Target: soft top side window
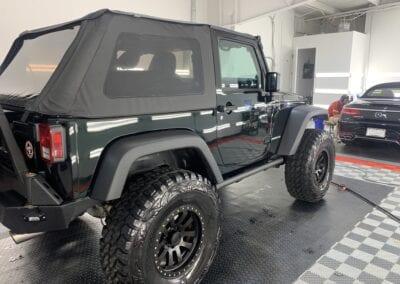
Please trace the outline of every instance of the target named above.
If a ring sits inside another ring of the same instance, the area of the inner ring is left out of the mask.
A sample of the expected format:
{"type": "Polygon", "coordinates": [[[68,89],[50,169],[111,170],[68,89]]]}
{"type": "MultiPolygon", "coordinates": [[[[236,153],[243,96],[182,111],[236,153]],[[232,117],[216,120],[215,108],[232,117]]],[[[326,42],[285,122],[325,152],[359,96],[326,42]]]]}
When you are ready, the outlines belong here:
{"type": "Polygon", "coordinates": [[[201,55],[200,45],[195,38],[179,38],[150,35],[140,35],[129,33],[122,33],[118,38],[114,51],[105,84],[104,91],[107,96],[112,98],[143,97],[158,97],[203,94],[204,82],[202,70],[201,55]]]}

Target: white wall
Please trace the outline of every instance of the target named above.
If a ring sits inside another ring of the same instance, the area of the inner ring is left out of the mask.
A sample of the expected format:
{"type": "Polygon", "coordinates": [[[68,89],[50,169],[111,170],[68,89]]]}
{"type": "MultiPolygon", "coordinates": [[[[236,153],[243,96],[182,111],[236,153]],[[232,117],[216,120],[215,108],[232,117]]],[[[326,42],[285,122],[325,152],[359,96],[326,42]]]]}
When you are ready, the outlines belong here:
{"type": "Polygon", "coordinates": [[[269,59],[267,61],[271,70],[281,73],[281,90],[283,91],[290,92],[292,88],[292,55],[294,31],[294,15],[293,11],[288,11],[282,13],[276,14],[275,19],[274,47],[273,49],[272,32],[272,22],[269,16],[260,17],[255,20],[242,23],[235,26],[235,30],[242,32],[261,36],[265,56],[269,59]]]}
{"type": "MultiPolygon", "coordinates": [[[[196,16],[195,14],[195,19],[192,19],[196,22],[203,23],[208,23],[209,21],[208,14],[209,2],[211,5],[214,3],[210,2],[212,0],[194,0],[195,4],[196,4],[195,8],[196,16]]],[[[167,13],[169,10],[171,9],[167,9],[167,13]]],[[[188,1],[190,0],[185,0],[188,1]]],[[[161,16],[164,17],[166,16],[161,16]]]]}
{"type": "MultiPolygon", "coordinates": [[[[368,37],[364,34],[356,32],[346,32],[342,33],[337,33],[323,34],[299,37],[294,38],[294,53],[297,54],[297,49],[308,48],[316,48],[316,60],[315,71],[316,77],[314,83],[314,104],[326,105],[337,99],[340,95],[345,94],[355,95],[360,93],[362,86],[362,75],[365,64],[365,52],[368,37]]],[[[297,66],[296,59],[294,65],[297,66]]]]}
{"type": "Polygon", "coordinates": [[[368,62],[367,57],[368,56],[367,52],[369,40],[369,37],[362,33],[353,33],[353,40],[350,67],[351,76],[349,80],[349,86],[350,94],[354,96],[355,95],[360,95],[364,92],[365,88],[364,84],[365,78],[365,70],[368,62]]]}
{"type": "MultiPolygon", "coordinates": [[[[348,73],[350,68],[352,37],[352,32],[346,33],[323,34],[299,37],[294,38],[294,54],[296,54],[298,49],[309,48],[316,48],[316,58],[315,73],[348,73]]],[[[348,84],[348,78],[315,78],[314,88],[318,90],[321,89],[338,89],[347,90],[348,84]]],[[[297,60],[294,65],[297,66],[297,60]]]]}
{"type": "Polygon", "coordinates": [[[291,4],[297,4],[306,0],[254,0],[213,0],[216,2],[220,1],[221,9],[223,12],[221,15],[221,25],[229,25],[251,19],[258,16],[285,8],[286,8],[291,4]]]}
{"type": "MultiPolygon", "coordinates": [[[[144,14],[160,17],[189,21],[191,17],[191,0],[148,0],[144,1],[140,0],[88,0],[84,1],[74,0],[65,1],[51,0],[2,0],[0,4],[1,17],[0,18],[0,60],[2,61],[12,42],[22,31],[42,27],[75,19],[99,9],[107,8],[144,14]]],[[[202,0],[197,0],[197,7],[196,21],[203,21],[207,20],[207,12],[210,1],[202,0]]]]}
{"type": "Polygon", "coordinates": [[[366,28],[370,37],[369,54],[367,61],[368,65],[366,71],[366,75],[365,87],[367,88],[379,83],[398,81],[400,81],[400,36],[397,34],[400,30],[400,8],[399,8],[368,14],[366,28]]]}
{"type": "MultiPolygon", "coordinates": [[[[348,82],[344,79],[333,80],[329,78],[330,83],[339,87],[348,83],[350,89],[355,93],[359,93],[376,84],[388,82],[400,81],[400,58],[399,54],[400,48],[400,38],[397,33],[400,31],[400,8],[392,9],[378,12],[368,13],[366,17],[365,30],[367,37],[360,33],[355,34],[351,60],[351,64],[352,76],[348,82]]],[[[313,34],[321,32],[322,27],[318,29],[317,21],[305,23],[303,19],[296,19],[296,34],[313,34]]],[[[330,45],[330,52],[333,54],[341,51],[341,47],[337,45],[333,38],[331,42],[326,44],[330,45]]],[[[343,66],[343,62],[339,61],[335,68],[337,73],[343,66]]],[[[365,29],[360,17],[359,30],[365,29]]],[[[329,80],[327,79],[321,81],[329,80]]]]}
{"type": "MultiPolygon", "coordinates": [[[[221,25],[221,13],[220,0],[207,0],[207,22],[213,25],[221,25]]],[[[205,1],[203,0],[196,0],[199,1],[205,1]]]]}
{"type": "Polygon", "coordinates": [[[301,36],[308,35],[319,34],[321,30],[321,25],[320,21],[314,21],[306,22],[305,19],[297,16],[295,16],[295,36],[301,36]]]}

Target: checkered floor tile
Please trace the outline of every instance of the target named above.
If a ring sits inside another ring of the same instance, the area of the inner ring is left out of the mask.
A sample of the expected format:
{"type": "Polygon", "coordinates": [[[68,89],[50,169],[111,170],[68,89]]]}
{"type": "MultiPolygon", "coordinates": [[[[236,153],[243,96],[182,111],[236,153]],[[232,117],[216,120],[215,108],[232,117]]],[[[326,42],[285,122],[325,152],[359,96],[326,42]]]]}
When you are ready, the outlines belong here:
{"type": "Polygon", "coordinates": [[[400,186],[400,173],[394,171],[367,166],[359,165],[356,166],[349,163],[341,162],[336,162],[335,175],[344,176],[350,178],[362,180],[369,182],[371,182],[389,185],[396,186],[400,186]]]}
{"type": "MultiPolygon", "coordinates": [[[[318,283],[400,283],[400,224],[376,209],[371,212],[338,242],[309,269],[303,273],[295,283],[301,284],[318,283]]],[[[353,166],[350,164],[338,162],[335,174],[358,179],[395,185],[400,185],[400,177],[399,173],[373,168],[366,166],[353,166]]],[[[381,202],[380,206],[391,212],[395,216],[400,218],[400,187],[398,187],[381,202]]]]}

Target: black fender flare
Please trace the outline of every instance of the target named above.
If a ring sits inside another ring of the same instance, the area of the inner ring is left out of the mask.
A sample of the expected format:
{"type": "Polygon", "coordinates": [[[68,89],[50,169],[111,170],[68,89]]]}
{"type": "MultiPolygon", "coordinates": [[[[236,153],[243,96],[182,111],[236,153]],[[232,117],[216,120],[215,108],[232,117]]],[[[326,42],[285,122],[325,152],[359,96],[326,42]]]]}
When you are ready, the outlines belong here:
{"type": "Polygon", "coordinates": [[[293,108],[290,114],[284,131],[281,139],[277,154],[283,156],[295,155],[308,124],[312,118],[317,117],[322,117],[327,120],[328,115],[327,110],[313,106],[307,105],[301,105],[293,108]]]}
{"type": "Polygon", "coordinates": [[[217,164],[206,142],[200,137],[191,131],[187,130],[167,130],[141,134],[119,139],[107,147],[102,156],[90,196],[94,199],[102,201],[108,201],[120,198],[131,167],[136,160],[140,158],[148,155],[170,150],[189,148],[193,148],[197,149],[207,163],[213,174],[216,183],[221,183],[223,179],[217,164]]]}

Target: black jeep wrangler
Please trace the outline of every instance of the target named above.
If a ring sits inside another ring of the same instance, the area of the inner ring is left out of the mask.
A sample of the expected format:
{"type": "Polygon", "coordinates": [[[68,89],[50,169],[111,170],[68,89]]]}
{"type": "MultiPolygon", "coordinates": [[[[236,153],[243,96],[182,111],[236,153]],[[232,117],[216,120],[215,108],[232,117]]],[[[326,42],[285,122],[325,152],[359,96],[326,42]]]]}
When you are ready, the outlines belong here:
{"type": "Polygon", "coordinates": [[[263,170],[284,165],[287,189],[293,197],[308,202],[317,202],[325,195],[332,177],[335,160],[335,149],[330,135],[314,127],[313,120],[326,118],[326,111],[297,101],[275,101],[273,94],[277,89],[277,73],[269,72],[259,38],[208,25],[177,22],[106,10],[101,10],[75,21],[23,33],[14,43],[0,69],[0,220],[10,231],[15,240],[23,241],[46,231],[66,229],[73,220],[86,212],[105,221],[100,244],[102,266],[108,282],[191,283],[200,281],[211,264],[216,252],[220,237],[220,206],[217,190],[263,170]]]}

